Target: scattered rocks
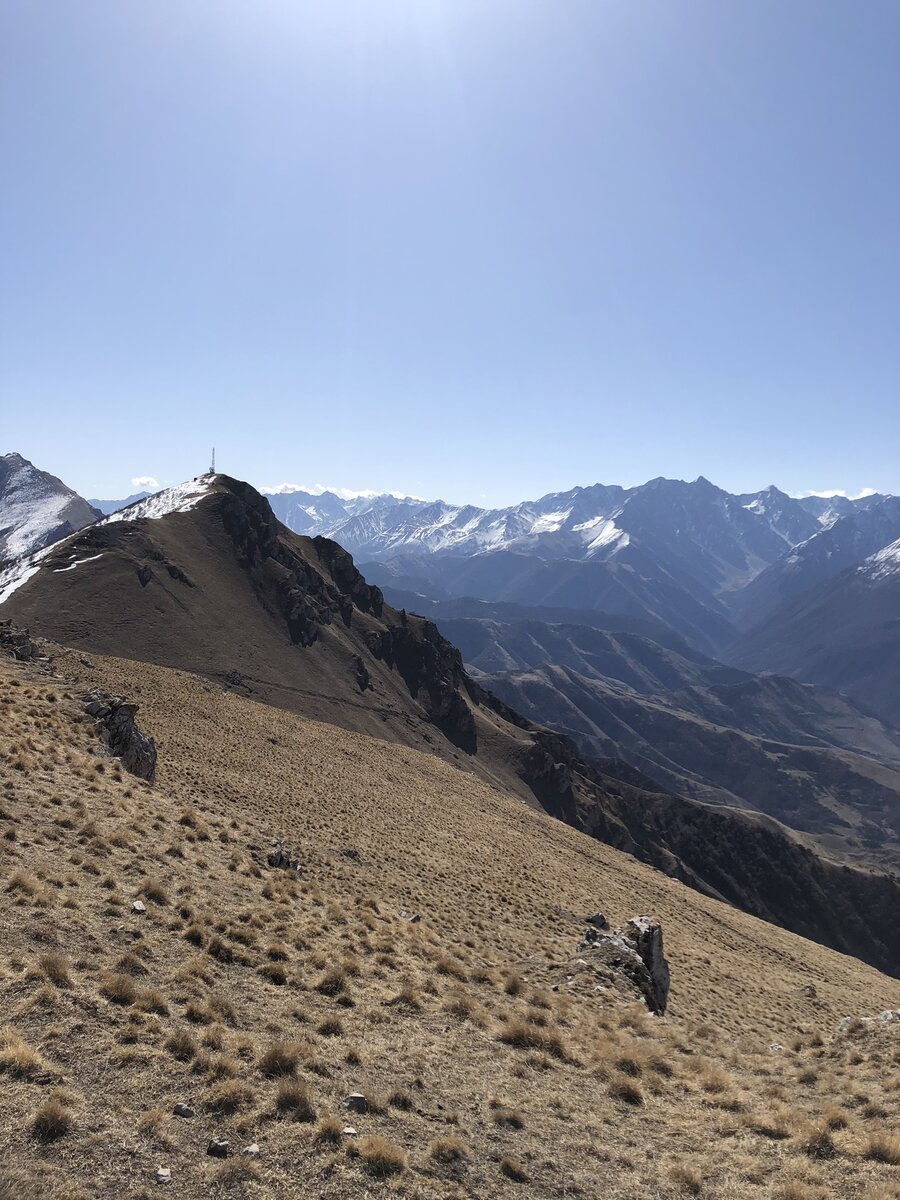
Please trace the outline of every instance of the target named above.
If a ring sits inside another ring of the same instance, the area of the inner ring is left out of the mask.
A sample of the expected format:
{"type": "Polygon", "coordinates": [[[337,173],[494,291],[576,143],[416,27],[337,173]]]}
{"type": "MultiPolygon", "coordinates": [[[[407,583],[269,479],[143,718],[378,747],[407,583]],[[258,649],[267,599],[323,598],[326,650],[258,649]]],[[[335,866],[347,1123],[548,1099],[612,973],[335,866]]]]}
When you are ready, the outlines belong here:
{"type": "Polygon", "coordinates": [[[343,1098],[343,1106],[353,1112],[365,1114],[368,1110],[368,1102],[365,1096],[359,1093],[351,1093],[343,1098]]]}
{"type": "Polygon", "coordinates": [[[270,867],[292,871],[299,877],[303,875],[303,868],[300,861],[282,839],[273,839],[271,849],[267,857],[267,862],[270,867]]]}
{"type": "Polygon", "coordinates": [[[225,1139],[218,1137],[214,1137],[209,1143],[207,1149],[207,1154],[212,1157],[225,1158],[228,1156],[229,1148],[229,1142],[225,1139]]]}
{"type": "Polygon", "coordinates": [[[669,966],[664,956],[661,922],[656,917],[644,916],[631,919],[615,933],[603,933],[593,925],[584,931],[578,947],[579,951],[590,951],[601,957],[607,965],[626,977],[641,993],[649,1010],[660,1014],[665,1012],[670,982],[669,966]]]}
{"type": "Polygon", "coordinates": [[[159,1167],[155,1174],[155,1180],[157,1184],[166,1185],[171,1184],[172,1180],[171,1170],[167,1168],[159,1167]]]}
{"type": "Polygon", "coordinates": [[[885,1010],[874,1017],[844,1017],[839,1023],[835,1032],[837,1036],[842,1036],[875,1026],[900,1021],[900,1010],[885,1010]]]}
{"type": "Polygon", "coordinates": [[[121,759],[123,766],[132,774],[151,783],[154,779],[157,760],[157,752],[154,740],[140,732],[135,723],[135,715],[139,705],[127,702],[121,697],[108,695],[95,690],[86,694],[84,701],[85,712],[97,721],[110,753],[121,759]]]}
{"type": "Polygon", "coordinates": [[[30,662],[36,661],[39,657],[39,650],[37,644],[30,638],[28,629],[22,630],[14,626],[11,621],[2,621],[0,625],[0,645],[10,656],[19,661],[30,662]]]}
{"type": "Polygon", "coordinates": [[[192,1118],[195,1116],[195,1112],[189,1105],[182,1103],[176,1103],[173,1108],[173,1114],[182,1118],[192,1118]]]}

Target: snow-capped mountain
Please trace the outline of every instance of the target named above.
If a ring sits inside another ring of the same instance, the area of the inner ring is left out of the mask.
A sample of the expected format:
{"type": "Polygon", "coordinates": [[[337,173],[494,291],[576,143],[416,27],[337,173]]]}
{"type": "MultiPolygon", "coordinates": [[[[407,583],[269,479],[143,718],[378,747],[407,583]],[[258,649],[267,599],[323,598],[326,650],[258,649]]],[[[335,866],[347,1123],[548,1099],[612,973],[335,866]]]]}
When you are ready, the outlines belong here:
{"type": "Polygon", "coordinates": [[[37,468],[20,454],[13,452],[0,456],[0,561],[17,558],[49,545],[95,521],[100,514],[91,505],[59,479],[37,468]]]}
{"type": "MultiPolygon", "coordinates": [[[[773,486],[752,494],[732,495],[701,477],[691,482],[659,478],[634,488],[596,484],[497,509],[388,496],[346,498],[332,491],[318,495],[300,490],[268,496],[278,516],[298,533],[332,537],[353,554],[376,583],[439,598],[468,595],[520,604],[576,607],[662,620],[704,652],[716,654],[736,636],[731,621],[749,611],[754,621],[763,616],[758,598],[742,603],[754,580],[783,566],[797,547],[812,544],[842,522],[839,511],[876,525],[882,496],[853,501],[844,498],[796,500],[773,486]]],[[[862,547],[853,562],[892,539],[889,529],[880,543],[862,547]]]]}
{"type": "MultiPolygon", "coordinates": [[[[267,494],[277,517],[298,533],[333,537],[357,556],[378,559],[409,553],[471,555],[506,550],[543,557],[604,560],[624,550],[634,537],[646,536],[650,525],[658,537],[670,536],[683,546],[693,540],[734,561],[739,573],[752,575],[756,566],[763,565],[819,531],[831,510],[795,499],[773,487],[757,493],[734,497],[701,477],[692,483],[658,478],[636,488],[594,484],[496,509],[387,495],[343,497],[334,492],[312,493],[297,489],[267,494]]],[[[855,502],[845,501],[851,512],[855,502]]]]}

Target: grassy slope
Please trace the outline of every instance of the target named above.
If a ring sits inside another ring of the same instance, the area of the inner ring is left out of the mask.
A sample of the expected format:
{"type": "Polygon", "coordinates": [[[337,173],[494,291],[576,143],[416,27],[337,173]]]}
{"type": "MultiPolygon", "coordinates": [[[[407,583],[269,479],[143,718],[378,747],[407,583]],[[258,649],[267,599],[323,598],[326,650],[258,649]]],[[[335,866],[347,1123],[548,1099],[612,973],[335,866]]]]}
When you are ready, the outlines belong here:
{"type": "Polygon", "coordinates": [[[551,819],[435,757],[324,725],[223,692],[214,683],[163,668],[64,652],[54,662],[65,682],[12,663],[0,662],[0,936],[3,946],[0,1005],[8,1026],[0,1041],[0,1156],[14,1197],[150,1197],[157,1164],[172,1167],[172,1196],[355,1197],[390,1190],[407,1197],[517,1195],[773,1197],[894,1197],[897,1168],[867,1157],[897,1124],[900,1045],[893,1027],[833,1040],[839,1017],[900,1005],[900,985],[857,962],[716,903],[551,819]],[[669,1016],[653,1020],[579,962],[580,916],[599,907],[616,923],[639,912],[656,912],[664,922],[673,981],[669,1016]],[[140,724],[160,742],[159,779],[153,788],[122,775],[78,716],[77,693],[100,685],[140,701],[140,724]],[[375,1178],[378,1144],[357,1140],[355,1154],[322,1140],[347,1091],[365,1091],[380,1111],[352,1118],[362,1137],[385,1137],[407,1167],[383,1182],[375,1178]],[[276,1107],[280,1081],[265,1076],[266,1051],[281,1041],[310,1097],[316,1121],[298,1121],[276,1107]],[[290,838],[307,867],[299,883],[264,866],[265,847],[276,834],[290,838]],[[205,1144],[215,1133],[229,1137],[233,1151],[255,1139],[263,1150],[258,1165],[207,1158],[205,1144]],[[71,1127],[51,1142],[35,1138],[32,1121],[40,1109],[71,1127]],[[524,1048],[500,1040],[511,1023],[532,1043],[524,1048]],[[192,1121],[168,1116],[179,1099],[197,1107],[192,1121]],[[135,898],[146,900],[145,916],[130,912],[135,898]],[[340,992],[319,990],[332,972],[340,992]],[[830,1108],[834,1132],[818,1128],[830,1108]],[[510,1178],[514,1159],[528,1181],[510,1178]]]}

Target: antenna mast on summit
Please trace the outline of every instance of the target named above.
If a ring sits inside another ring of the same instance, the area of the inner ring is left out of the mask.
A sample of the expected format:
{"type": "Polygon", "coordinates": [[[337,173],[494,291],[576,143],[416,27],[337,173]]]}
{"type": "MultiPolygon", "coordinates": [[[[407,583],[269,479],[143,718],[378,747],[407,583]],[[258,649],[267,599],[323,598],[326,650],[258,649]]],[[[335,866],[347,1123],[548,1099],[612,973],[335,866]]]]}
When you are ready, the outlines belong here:
{"type": "Polygon", "coordinates": [[[215,474],[215,449],[213,446],[212,451],[210,471],[210,474],[215,474]]]}

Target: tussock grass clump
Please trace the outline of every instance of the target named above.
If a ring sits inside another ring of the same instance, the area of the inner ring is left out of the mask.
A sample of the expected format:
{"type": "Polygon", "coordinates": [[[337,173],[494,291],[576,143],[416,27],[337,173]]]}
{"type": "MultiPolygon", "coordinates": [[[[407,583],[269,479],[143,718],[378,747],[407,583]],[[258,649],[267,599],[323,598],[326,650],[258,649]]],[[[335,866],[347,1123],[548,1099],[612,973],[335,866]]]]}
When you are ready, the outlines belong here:
{"type": "Polygon", "coordinates": [[[512,972],[508,972],[503,979],[503,990],[507,996],[518,996],[523,990],[525,985],[522,978],[519,974],[512,972]]]}
{"type": "Polygon", "coordinates": [[[334,997],[344,992],[347,986],[347,972],[343,967],[337,966],[327,970],[315,984],[315,990],[323,995],[334,997]]]}
{"type": "Polygon", "coordinates": [[[530,1177],[522,1164],[512,1156],[504,1155],[500,1161],[500,1170],[502,1175],[514,1182],[524,1183],[529,1181],[530,1177]]]}
{"type": "Polygon", "coordinates": [[[389,1106],[402,1111],[412,1111],[415,1105],[412,1095],[405,1089],[401,1088],[396,1088],[389,1093],[387,1100],[389,1106]]]}
{"type": "Polygon", "coordinates": [[[120,957],[115,964],[115,969],[117,973],[130,975],[135,977],[147,974],[147,967],[137,955],[129,951],[120,957]]]}
{"type": "Polygon", "coordinates": [[[326,1117],[319,1120],[313,1135],[313,1144],[318,1147],[333,1146],[341,1142],[343,1134],[343,1123],[337,1117],[326,1117]]]}
{"type": "Polygon", "coordinates": [[[269,1046],[260,1059],[259,1066],[261,1073],[268,1078],[275,1078],[293,1075],[296,1071],[301,1055],[299,1046],[295,1043],[276,1042],[269,1046]]]}
{"type": "Polygon", "coordinates": [[[608,1090],[611,1097],[633,1106],[642,1106],[645,1100],[643,1091],[639,1083],[633,1078],[623,1075],[616,1075],[609,1081],[608,1090]]]}
{"type": "Polygon", "coordinates": [[[375,1178],[384,1178],[403,1173],[408,1167],[408,1157],[405,1150],[379,1135],[372,1135],[361,1139],[348,1148],[348,1154],[359,1159],[363,1167],[375,1178]]]}
{"type": "Polygon", "coordinates": [[[468,1159],[470,1155],[469,1149],[463,1141],[457,1136],[445,1136],[435,1139],[430,1145],[427,1152],[429,1158],[440,1163],[454,1163],[468,1159]]]}
{"type": "Polygon", "coordinates": [[[233,948],[217,934],[211,938],[206,947],[206,952],[220,963],[227,965],[235,961],[235,954],[233,948]]]}
{"type": "Polygon", "coordinates": [[[829,1129],[834,1130],[844,1129],[849,1125],[850,1117],[846,1110],[836,1105],[832,1105],[827,1108],[823,1114],[823,1119],[829,1129]]]}
{"type": "Polygon", "coordinates": [[[138,997],[138,990],[132,978],[128,975],[117,973],[109,973],[101,979],[100,993],[112,1003],[124,1006],[129,1006],[135,1003],[138,997]]]}
{"type": "Polygon", "coordinates": [[[894,1165],[900,1165],[900,1134],[884,1131],[869,1134],[864,1144],[863,1153],[866,1158],[879,1162],[894,1165]]]}
{"type": "Polygon", "coordinates": [[[525,1127],[525,1121],[521,1112],[516,1109],[504,1105],[492,1100],[491,1105],[492,1110],[491,1115],[492,1122],[499,1127],[520,1130],[525,1127]]]}
{"type": "Polygon", "coordinates": [[[838,1152],[828,1126],[824,1121],[805,1129],[799,1137],[797,1144],[800,1149],[811,1158],[826,1159],[835,1157],[838,1152]]]}
{"type": "Polygon", "coordinates": [[[177,1060],[185,1062],[194,1058],[198,1052],[198,1046],[193,1036],[185,1030],[176,1030],[165,1039],[164,1048],[177,1060]]]}
{"type": "Polygon", "coordinates": [[[41,1104],[31,1120],[31,1131],[33,1136],[43,1142],[55,1141],[69,1132],[74,1122],[74,1112],[71,1106],[71,1099],[68,1093],[59,1090],[50,1094],[41,1104]]]}
{"type": "Polygon", "coordinates": [[[298,1080],[291,1078],[284,1078],[279,1084],[276,1096],[276,1110],[280,1113],[297,1122],[311,1123],[316,1120],[317,1114],[312,1095],[307,1085],[298,1080]]]}
{"type": "Polygon", "coordinates": [[[19,868],[10,877],[6,888],[7,892],[20,894],[24,896],[33,897],[39,893],[41,885],[35,876],[19,868]]]}
{"type": "Polygon", "coordinates": [[[277,986],[283,986],[287,983],[288,979],[287,973],[282,965],[277,962],[266,962],[258,968],[258,974],[277,986]]]}
{"type": "Polygon", "coordinates": [[[510,1018],[501,1028],[498,1034],[499,1041],[519,1049],[538,1050],[564,1061],[566,1057],[565,1046],[559,1033],[517,1018],[510,1018]]]}
{"type": "Polygon", "coordinates": [[[422,1002],[418,992],[412,984],[407,983],[402,986],[397,994],[390,998],[386,1003],[390,1006],[398,1007],[413,1011],[420,1011],[422,1008],[422,1002]]]}
{"type": "Polygon", "coordinates": [[[50,1065],[44,1056],[27,1043],[15,1029],[9,1027],[0,1030],[0,1072],[22,1079],[37,1079],[47,1074],[50,1070],[50,1065]]]}
{"type": "Polygon", "coordinates": [[[137,1007],[144,1012],[160,1015],[168,1015],[169,1011],[168,1003],[160,991],[154,988],[149,988],[141,990],[137,1003],[137,1007]]]}
{"type": "Polygon", "coordinates": [[[212,1087],[204,1100],[204,1109],[214,1115],[231,1115],[250,1106],[255,1098],[255,1094],[252,1087],[237,1080],[227,1079],[212,1087]]]}
{"type": "Polygon", "coordinates": [[[669,1168],[668,1175],[670,1180],[684,1195],[699,1196],[702,1190],[702,1177],[694,1168],[686,1164],[676,1164],[669,1168]]]}
{"type": "Polygon", "coordinates": [[[782,1111],[774,1111],[767,1114],[759,1115],[750,1115],[746,1121],[747,1126],[755,1133],[773,1140],[784,1140],[790,1137],[792,1132],[792,1123],[790,1114],[782,1111]]]}
{"type": "Polygon", "coordinates": [[[70,967],[67,959],[59,953],[49,953],[41,956],[38,961],[39,968],[45,977],[55,986],[61,988],[67,988],[71,987],[70,967]]]}
{"type": "Polygon", "coordinates": [[[166,906],[169,902],[168,894],[164,886],[157,880],[149,880],[143,885],[142,894],[144,899],[160,906],[166,906]]]}

